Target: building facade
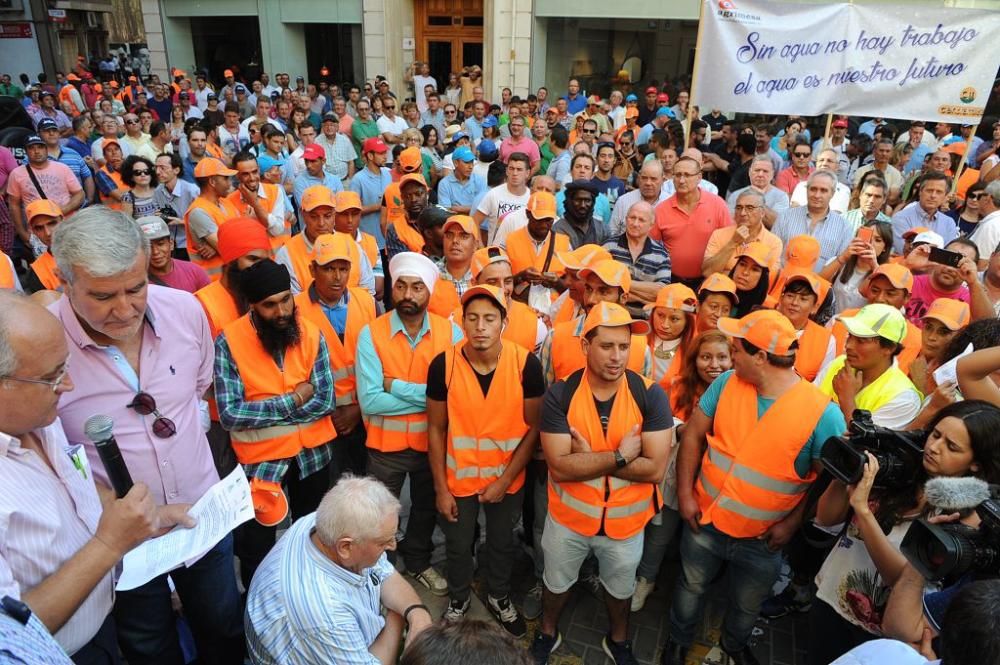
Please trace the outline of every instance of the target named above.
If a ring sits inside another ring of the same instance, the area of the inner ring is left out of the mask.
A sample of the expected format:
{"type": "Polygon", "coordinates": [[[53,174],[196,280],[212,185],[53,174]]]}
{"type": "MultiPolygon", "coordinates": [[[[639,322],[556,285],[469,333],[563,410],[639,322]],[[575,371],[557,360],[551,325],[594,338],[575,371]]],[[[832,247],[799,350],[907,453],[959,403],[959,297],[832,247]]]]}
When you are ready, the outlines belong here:
{"type": "Polygon", "coordinates": [[[15,82],[22,71],[34,80],[39,72],[47,72],[51,78],[56,71],[69,72],[76,66],[78,56],[105,53],[109,42],[110,17],[115,10],[112,0],[0,0],[0,70],[11,74],[15,82]]]}

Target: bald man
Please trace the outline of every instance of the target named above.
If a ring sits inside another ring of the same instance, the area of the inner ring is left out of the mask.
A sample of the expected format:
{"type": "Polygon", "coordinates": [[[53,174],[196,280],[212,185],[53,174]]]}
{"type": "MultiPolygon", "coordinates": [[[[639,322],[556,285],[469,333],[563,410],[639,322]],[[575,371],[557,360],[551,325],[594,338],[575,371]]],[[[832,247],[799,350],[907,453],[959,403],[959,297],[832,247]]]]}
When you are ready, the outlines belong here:
{"type": "Polygon", "coordinates": [[[637,307],[654,302],[661,287],[671,282],[671,263],[669,254],[663,244],[649,237],[649,233],[655,219],[653,206],[645,201],[638,201],[630,207],[626,216],[624,232],[603,244],[615,260],[629,267],[632,280],[628,305],[637,307]]]}
{"type": "Polygon", "coordinates": [[[665,177],[662,162],[656,159],[644,162],[637,175],[638,187],[621,196],[617,200],[613,209],[609,226],[612,236],[617,236],[625,232],[625,223],[627,215],[633,204],[640,201],[644,201],[653,207],[670,197],[664,190],[665,177]]]}
{"type": "Polygon", "coordinates": [[[138,482],[123,499],[117,499],[109,488],[96,485],[82,446],[69,444],[55,411],[61,395],[74,390],[67,366],[69,353],[62,325],[52,314],[32,300],[9,291],[0,293],[0,389],[5,397],[0,402],[0,482],[4,489],[0,501],[0,596],[10,596],[26,604],[76,663],[119,664],[114,622],[110,615],[114,599],[113,570],[126,552],[179,523],[192,527],[186,504],[156,507],[147,487],[138,482]]]}

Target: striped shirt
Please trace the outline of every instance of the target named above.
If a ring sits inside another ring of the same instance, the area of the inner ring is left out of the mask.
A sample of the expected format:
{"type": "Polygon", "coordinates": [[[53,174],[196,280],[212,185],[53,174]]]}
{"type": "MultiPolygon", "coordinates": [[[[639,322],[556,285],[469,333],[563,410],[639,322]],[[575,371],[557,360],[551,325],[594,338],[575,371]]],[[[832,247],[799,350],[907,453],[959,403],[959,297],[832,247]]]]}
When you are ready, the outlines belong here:
{"type": "MultiPolygon", "coordinates": [[[[310,380],[314,387],[314,396],[298,408],[291,394],[286,394],[255,401],[245,399],[244,384],[223,332],[215,341],[214,389],[220,415],[220,422],[227,431],[265,428],[270,426],[312,422],[334,411],[334,382],[331,364],[325,340],[321,337],[310,380]]],[[[326,466],[332,458],[331,446],[327,444],[301,450],[295,458],[300,472],[300,478],[305,478],[326,466]]],[[[287,472],[291,458],[244,465],[247,477],[268,481],[280,482],[287,472]]]]}
{"type": "Polygon", "coordinates": [[[603,246],[612,256],[614,260],[628,266],[633,280],[645,282],[660,282],[664,284],[669,284],[671,279],[671,262],[669,254],[663,245],[647,236],[642,250],[638,258],[633,260],[631,252],[629,248],[627,235],[623,233],[617,237],[606,241],[603,246]]]}
{"type": "MultiPolygon", "coordinates": [[[[28,610],[30,617],[23,623],[4,608],[0,608],[0,646],[0,661],[5,665],[72,665],[72,662],[51,635],[39,618],[28,610]]],[[[19,601],[4,597],[3,603],[15,603],[19,601]]]]}
{"type": "Polygon", "coordinates": [[[827,214],[814,226],[806,206],[796,206],[780,212],[771,231],[781,239],[785,248],[791,239],[800,235],[808,235],[816,238],[820,245],[820,256],[814,266],[814,271],[818,272],[832,259],[846,249],[854,235],[854,231],[841,215],[828,208],[827,214]]]}
{"type": "Polygon", "coordinates": [[[381,665],[381,661],[368,651],[386,623],[380,612],[382,583],[397,574],[384,553],[375,565],[357,574],[338,565],[323,554],[311,539],[316,518],[314,513],[298,520],[265,558],[256,572],[248,594],[245,617],[245,631],[250,658],[255,665],[275,665],[287,663],[335,663],[339,665],[381,665]]]}
{"type": "Polygon", "coordinates": [[[65,165],[69,168],[77,178],[82,186],[86,180],[92,177],[92,172],[83,159],[76,151],[60,149],[59,154],[54,157],[50,154],[49,158],[65,165]]]}
{"type": "MultiPolygon", "coordinates": [[[[22,446],[18,438],[0,433],[0,520],[0,596],[7,595],[17,599],[56,572],[95,535],[102,508],[86,456],[81,446],[70,447],[58,418],[54,423],[35,432],[48,460],[41,459],[37,453],[22,446]]],[[[94,637],[110,612],[114,601],[114,585],[110,571],[98,583],[54,637],[69,654],[75,653],[94,637]]]]}

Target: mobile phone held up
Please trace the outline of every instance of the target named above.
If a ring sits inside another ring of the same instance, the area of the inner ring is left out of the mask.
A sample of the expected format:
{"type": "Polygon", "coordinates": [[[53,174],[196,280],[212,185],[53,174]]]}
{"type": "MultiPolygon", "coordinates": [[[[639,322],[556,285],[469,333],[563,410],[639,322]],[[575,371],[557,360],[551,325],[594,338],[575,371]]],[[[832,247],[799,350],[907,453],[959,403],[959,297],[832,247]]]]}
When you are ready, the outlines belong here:
{"type": "Polygon", "coordinates": [[[863,226],[858,231],[857,237],[862,241],[869,244],[872,242],[874,235],[874,228],[869,226],[863,226]]]}
{"type": "Polygon", "coordinates": [[[955,268],[957,268],[961,261],[965,258],[963,254],[934,247],[931,247],[928,259],[931,262],[955,268]]]}

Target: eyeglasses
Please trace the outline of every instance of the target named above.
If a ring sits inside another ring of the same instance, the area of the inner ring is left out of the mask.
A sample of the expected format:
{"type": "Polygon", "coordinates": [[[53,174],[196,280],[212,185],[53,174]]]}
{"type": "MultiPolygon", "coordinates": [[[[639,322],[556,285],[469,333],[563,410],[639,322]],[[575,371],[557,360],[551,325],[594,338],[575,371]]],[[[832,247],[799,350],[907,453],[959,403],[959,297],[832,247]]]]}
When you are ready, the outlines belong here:
{"type": "Polygon", "coordinates": [[[761,208],[763,206],[745,205],[736,205],[733,210],[738,213],[750,213],[761,208]]]}
{"type": "Polygon", "coordinates": [[[150,175],[150,171],[148,170],[133,170],[132,172],[133,176],[148,176],[150,175]]]}
{"type": "Polygon", "coordinates": [[[395,110],[396,106],[394,105],[383,105],[383,109],[388,110],[395,110]]]}
{"type": "Polygon", "coordinates": [[[458,112],[455,110],[446,110],[444,111],[446,115],[454,115],[458,112]]]}
{"type": "Polygon", "coordinates": [[[592,129],[586,129],[586,128],[581,131],[585,134],[596,134],[597,132],[596,130],[592,129]]]}
{"type": "Polygon", "coordinates": [[[252,134],[256,134],[258,133],[258,129],[254,129],[250,128],[252,129],[248,129],[248,133],[252,135],[252,134]]]}
{"type": "Polygon", "coordinates": [[[799,152],[793,152],[793,157],[803,158],[807,158],[811,156],[811,153],[807,152],[803,153],[799,152]]]}
{"type": "Polygon", "coordinates": [[[978,200],[986,196],[986,192],[976,192],[978,193],[968,194],[967,196],[967,200],[978,200]]]}
{"type": "Polygon", "coordinates": [[[55,379],[51,380],[41,379],[34,379],[19,377],[11,375],[6,375],[0,376],[0,380],[7,380],[19,382],[50,386],[53,392],[56,392],[67,376],[69,367],[67,363],[60,372],[55,379]]]}
{"type": "Polygon", "coordinates": [[[133,409],[139,414],[144,416],[149,415],[157,416],[153,424],[153,432],[156,437],[163,439],[169,438],[175,435],[177,430],[175,423],[171,420],[163,416],[157,409],[155,399],[147,393],[141,391],[135,395],[132,401],[127,407],[133,409]]]}
{"type": "Polygon", "coordinates": [[[125,124],[137,124],[140,122],[136,119],[134,120],[127,120],[126,119],[125,124]]]}

